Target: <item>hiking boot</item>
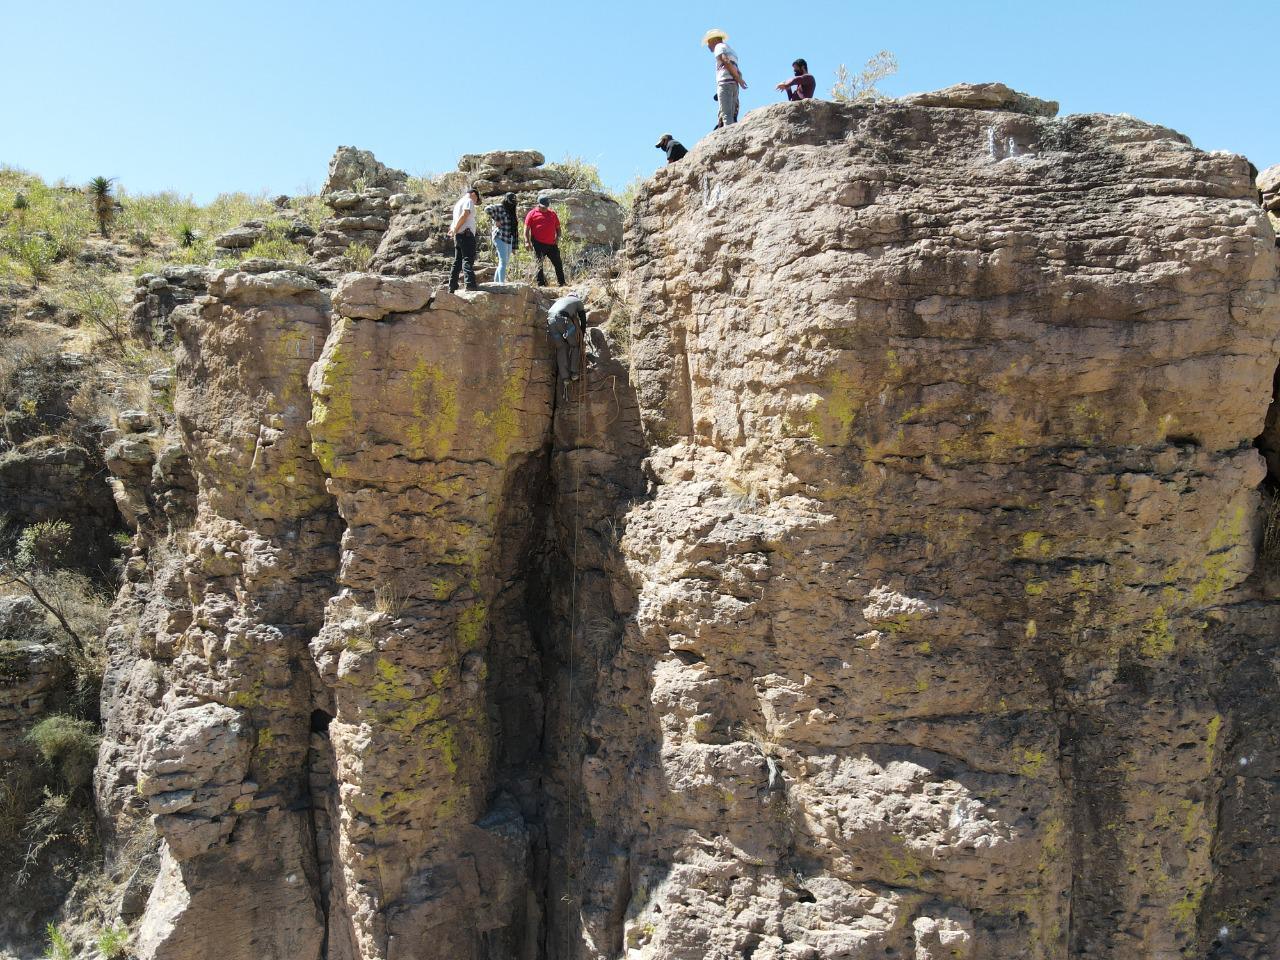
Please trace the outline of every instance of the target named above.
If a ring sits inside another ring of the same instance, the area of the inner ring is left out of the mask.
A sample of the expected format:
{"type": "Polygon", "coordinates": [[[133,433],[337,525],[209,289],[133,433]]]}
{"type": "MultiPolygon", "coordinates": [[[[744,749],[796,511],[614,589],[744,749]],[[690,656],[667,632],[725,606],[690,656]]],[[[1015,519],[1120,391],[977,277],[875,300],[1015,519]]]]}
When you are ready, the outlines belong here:
{"type": "Polygon", "coordinates": [[[480,288],[478,284],[470,284],[465,287],[465,291],[472,292],[479,292],[480,288]]]}

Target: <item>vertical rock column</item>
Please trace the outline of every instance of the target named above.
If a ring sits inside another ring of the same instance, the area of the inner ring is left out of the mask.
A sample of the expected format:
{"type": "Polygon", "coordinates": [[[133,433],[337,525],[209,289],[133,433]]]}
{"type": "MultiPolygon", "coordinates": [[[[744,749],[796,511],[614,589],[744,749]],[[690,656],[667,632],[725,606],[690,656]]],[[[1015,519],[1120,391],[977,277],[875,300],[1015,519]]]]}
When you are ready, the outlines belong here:
{"type": "Polygon", "coordinates": [[[623,544],[639,595],[623,654],[648,665],[647,702],[619,698],[633,734],[613,724],[592,761],[618,773],[591,795],[596,819],[633,820],[624,945],[627,958],[868,956],[987,958],[1205,957],[1221,922],[1206,903],[1224,788],[1217,771],[1233,708],[1215,697],[1215,670],[1253,566],[1262,460],[1251,447],[1270,399],[1280,309],[1272,239],[1243,158],[1199,152],[1176,132],[1123,117],[1027,117],[1015,96],[991,110],[956,109],[945,95],[938,106],[786,104],[707,137],[693,156],[657,173],[636,205],[629,278],[637,292],[633,357],[656,491],[629,513],[623,544]]]}
{"type": "Polygon", "coordinates": [[[136,793],[145,798],[164,842],[159,875],[138,932],[138,952],[143,958],[196,958],[306,960],[322,953],[323,927],[308,809],[306,763],[313,672],[305,645],[318,629],[336,565],[336,517],[310,449],[307,374],[328,333],[329,300],[311,275],[261,261],[262,273],[222,271],[210,280],[209,295],[173,315],[180,341],[176,411],[185,449],[198,484],[198,516],[185,538],[185,577],[192,604],[189,619],[147,645],[157,661],[172,660],[162,705],[138,744],[136,793]]]}
{"type": "Polygon", "coordinates": [[[505,601],[520,573],[497,539],[510,516],[531,510],[529,473],[543,463],[551,425],[553,369],[536,292],[524,291],[458,296],[432,292],[425,281],[348,274],[335,294],[336,323],[312,376],[314,449],[347,528],[342,540],[341,591],[329,605],[324,629],[311,648],[332,700],[328,733],[337,785],[331,801],[334,842],[329,956],[387,960],[521,956],[530,917],[525,917],[528,831],[513,800],[496,792],[487,682],[490,639],[524,627],[508,621],[505,601]]]}

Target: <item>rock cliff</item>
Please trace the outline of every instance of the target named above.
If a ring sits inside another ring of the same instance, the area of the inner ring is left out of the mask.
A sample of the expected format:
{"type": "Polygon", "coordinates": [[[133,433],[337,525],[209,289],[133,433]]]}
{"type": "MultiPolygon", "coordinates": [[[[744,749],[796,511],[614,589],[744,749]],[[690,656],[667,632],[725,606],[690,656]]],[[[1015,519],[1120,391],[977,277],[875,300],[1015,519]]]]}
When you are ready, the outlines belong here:
{"type": "Polygon", "coordinates": [[[635,203],[621,276],[584,289],[593,312],[584,382],[557,386],[540,293],[520,284],[453,296],[395,268],[340,277],[264,260],[200,277],[207,290],[167,316],[179,343],[174,427],[151,440],[168,467],[131,478],[134,501],[172,506],[141,513],[139,548],[117,603],[97,792],[115,856],[150,821],[161,838],[135,942],[140,957],[303,960],[973,958],[1270,957],[1280,945],[1277,638],[1265,459],[1255,448],[1271,402],[1280,309],[1274,236],[1243,158],[1199,152],[1175,132],[1121,116],[1052,117],[1052,105],[985,84],[900,104],[778,104],[713,135],[649,180],[635,203]]]}

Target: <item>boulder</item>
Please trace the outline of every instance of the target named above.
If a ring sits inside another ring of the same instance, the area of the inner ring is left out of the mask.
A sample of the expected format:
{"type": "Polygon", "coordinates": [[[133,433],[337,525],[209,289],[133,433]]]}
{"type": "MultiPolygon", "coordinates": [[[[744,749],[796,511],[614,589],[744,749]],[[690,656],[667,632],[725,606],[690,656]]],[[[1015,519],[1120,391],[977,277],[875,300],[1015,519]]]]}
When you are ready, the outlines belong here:
{"type": "Polygon", "coordinates": [[[409,175],[401,170],[390,168],[378,161],[372,152],[349,146],[340,146],[330,160],[327,177],[321,192],[325,194],[371,187],[384,187],[393,191],[404,189],[409,175]]]}
{"type": "Polygon", "coordinates": [[[1257,185],[1262,197],[1263,206],[1269,213],[1280,214],[1280,163],[1264,169],[1257,177],[1257,185]]]}
{"type": "Polygon", "coordinates": [[[1011,112],[1041,117],[1056,117],[1059,107],[1058,102],[1039,99],[1014,90],[1003,83],[960,83],[937,91],[914,94],[901,98],[901,102],[914,106],[929,107],[949,107],[979,110],[1011,112]]]}
{"type": "Polygon", "coordinates": [[[499,150],[484,153],[463,155],[458,162],[458,169],[467,172],[475,172],[486,168],[501,171],[539,167],[546,161],[543,153],[533,150],[499,150]]]}

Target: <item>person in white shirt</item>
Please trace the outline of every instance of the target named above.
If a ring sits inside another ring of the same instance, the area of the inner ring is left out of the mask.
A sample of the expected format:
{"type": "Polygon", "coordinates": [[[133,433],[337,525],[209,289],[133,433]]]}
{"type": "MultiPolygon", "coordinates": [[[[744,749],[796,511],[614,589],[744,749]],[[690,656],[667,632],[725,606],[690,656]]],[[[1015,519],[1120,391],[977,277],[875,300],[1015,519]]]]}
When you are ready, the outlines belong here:
{"type": "Polygon", "coordinates": [[[722,29],[711,29],[704,35],[703,42],[715,57],[716,69],[717,91],[715,98],[719,104],[717,129],[736,122],[738,118],[739,102],[739,88],[746,89],[747,85],[739,69],[736,52],[727,44],[728,36],[722,29]]]}
{"type": "Polygon", "coordinates": [[[479,192],[470,185],[467,190],[455,204],[453,210],[453,218],[449,233],[455,243],[455,256],[449,280],[449,292],[453,293],[457,291],[460,271],[464,278],[467,291],[475,291],[479,289],[475,276],[474,268],[477,246],[476,236],[477,224],[476,206],[480,198],[479,192]]]}

